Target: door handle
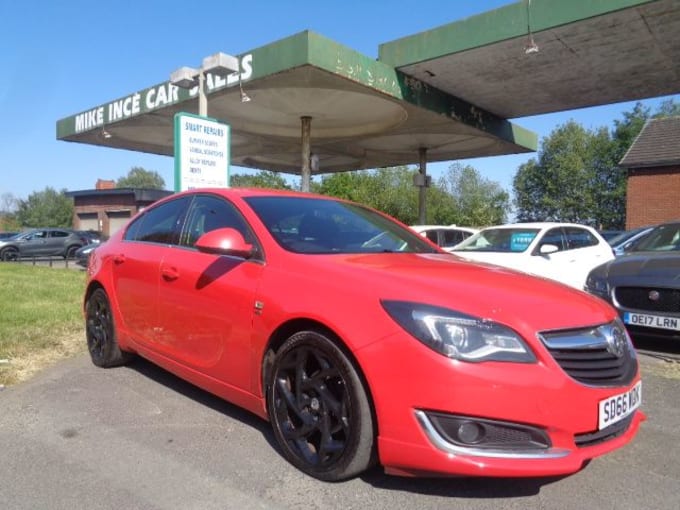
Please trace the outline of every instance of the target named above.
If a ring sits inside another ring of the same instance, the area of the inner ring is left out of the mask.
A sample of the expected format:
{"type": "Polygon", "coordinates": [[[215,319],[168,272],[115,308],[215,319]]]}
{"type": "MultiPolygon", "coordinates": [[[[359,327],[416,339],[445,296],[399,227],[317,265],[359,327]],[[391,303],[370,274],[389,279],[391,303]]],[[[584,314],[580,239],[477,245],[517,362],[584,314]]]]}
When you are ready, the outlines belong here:
{"type": "Polygon", "coordinates": [[[126,259],[125,255],[121,254],[119,254],[114,256],[113,260],[115,264],[121,264],[125,262],[126,260],[126,259]]]}
{"type": "Polygon", "coordinates": [[[179,273],[176,267],[165,267],[161,269],[161,274],[164,280],[169,281],[173,281],[179,278],[179,273]]]}

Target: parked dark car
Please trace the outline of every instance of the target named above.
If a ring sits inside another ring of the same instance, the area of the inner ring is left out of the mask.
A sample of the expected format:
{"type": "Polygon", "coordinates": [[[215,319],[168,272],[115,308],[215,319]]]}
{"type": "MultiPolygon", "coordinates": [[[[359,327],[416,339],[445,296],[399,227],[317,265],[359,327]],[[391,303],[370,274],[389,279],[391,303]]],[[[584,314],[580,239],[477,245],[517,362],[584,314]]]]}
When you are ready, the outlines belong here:
{"type": "Polygon", "coordinates": [[[70,229],[62,228],[41,228],[26,231],[8,239],[0,240],[0,261],[12,261],[24,257],[61,256],[65,258],[73,258],[77,250],[90,242],[88,238],[70,229]]]}
{"type": "Polygon", "coordinates": [[[77,233],[83,237],[87,238],[90,243],[98,244],[105,241],[107,238],[100,232],[92,230],[78,230],[77,233]]]}
{"type": "Polygon", "coordinates": [[[638,243],[626,254],[596,268],[591,271],[586,281],[585,290],[601,297],[610,302],[618,311],[631,335],[669,338],[680,341],[680,221],[658,225],[646,237],[638,243]]]}
{"type": "Polygon", "coordinates": [[[653,230],[654,226],[649,226],[645,227],[641,227],[625,231],[616,236],[606,240],[611,246],[616,256],[620,256],[629,251],[638,243],[643,239],[653,230]]]}
{"type": "Polygon", "coordinates": [[[93,251],[100,246],[100,242],[85,245],[80,248],[76,251],[74,256],[76,263],[81,266],[86,268],[88,265],[90,257],[93,251]]]}

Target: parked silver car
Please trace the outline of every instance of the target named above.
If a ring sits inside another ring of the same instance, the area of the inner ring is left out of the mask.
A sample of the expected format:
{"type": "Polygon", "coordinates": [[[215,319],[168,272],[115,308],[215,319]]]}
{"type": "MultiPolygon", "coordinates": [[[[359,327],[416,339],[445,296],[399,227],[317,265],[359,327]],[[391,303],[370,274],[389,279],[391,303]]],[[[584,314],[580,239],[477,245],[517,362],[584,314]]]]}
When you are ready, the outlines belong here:
{"type": "Polygon", "coordinates": [[[40,228],[26,231],[7,239],[0,240],[0,261],[11,261],[26,257],[61,256],[65,258],[73,258],[79,248],[89,243],[89,239],[73,230],[64,228],[40,228]]]}

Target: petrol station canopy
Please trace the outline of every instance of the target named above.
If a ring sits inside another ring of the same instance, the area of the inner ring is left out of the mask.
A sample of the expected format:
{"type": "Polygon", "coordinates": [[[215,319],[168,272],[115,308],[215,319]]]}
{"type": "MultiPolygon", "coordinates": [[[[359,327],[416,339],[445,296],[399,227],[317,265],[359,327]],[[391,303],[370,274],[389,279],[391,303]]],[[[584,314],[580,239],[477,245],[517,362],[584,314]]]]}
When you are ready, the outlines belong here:
{"type": "MultiPolygon", "coordinates": [[[[239,70],[223,78],[206,72],[208,115],[231,125],[231,165],[299,174],[301,167],[301,117],[311,117],[311,152],[319,158],[315,174],[418,163],[423,148],[428,162],[536,151],[537,135],[506,119],[679,93],[680,87],[680,0],[523,0],[498,9],[380,45],[377,61],[309,30],[238,55],[239,70]]],[[[176,112],[198,112],[198,90],[180,89],[168,80],[57,121],[57,139],[163,155],[173,155],[173,119],[176,112]]]]}

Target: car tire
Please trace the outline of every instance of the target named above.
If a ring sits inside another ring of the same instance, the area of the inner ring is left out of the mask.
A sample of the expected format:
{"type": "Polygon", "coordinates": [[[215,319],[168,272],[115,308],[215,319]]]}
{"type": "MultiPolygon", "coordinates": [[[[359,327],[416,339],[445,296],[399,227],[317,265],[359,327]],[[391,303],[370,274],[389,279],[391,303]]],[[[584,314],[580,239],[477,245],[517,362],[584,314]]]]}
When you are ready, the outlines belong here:
{"type": "Polygon", "coordinates": [[[99,287],[87,299],[85,310],[86,320],[86,336],[88,349],[93,363],[97,366],[107,368],[122,365],[129,361],[132,355],[120,349],[116,338],[114,321],[110,303],[105,291],[99,287]]]}
{"type": "Polygon", "coordinates": [[[17,248],[13,247],[8,247],[0,251],[0,260],[5,261],[15,261],[19,259],[19,252],[17,248]]]}
{"type": "Polygon", "coordinates": [[[75,245],[73,246],[69,246],[66,250],[64,257],[66,259],[74,259],[77,251],[80,247],[80,246],[75,245]]]}
{"type": "Polygon", "coordinates": [[[344,352],[326,335],[316,331],[303,331],[290,336],[275,355],[267,388],[267,406],[275,437],[286,459],[297,468],[311,476],[324,481],[341,481],[358,475],[375,463],[375,431],[373,413],[363,384],[353,364],[344,352]]]}

